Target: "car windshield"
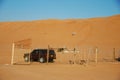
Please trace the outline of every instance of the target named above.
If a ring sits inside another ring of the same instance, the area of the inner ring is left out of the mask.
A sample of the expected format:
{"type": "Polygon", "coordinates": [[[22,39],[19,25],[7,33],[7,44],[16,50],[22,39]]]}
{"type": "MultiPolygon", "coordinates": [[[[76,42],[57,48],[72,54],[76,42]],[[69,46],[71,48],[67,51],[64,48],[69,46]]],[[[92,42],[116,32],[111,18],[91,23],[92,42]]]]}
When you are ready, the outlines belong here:
{"type": "MultiPolygon", "coordinates": [[[[46,54],[47,53],[47,49],[37,49],[35,50],[34,50],[30,53],[35,54],[39,54],[37,53],[46,54]]],[[[55,54],[54,50],[49,50],[50,55],[51,54],[55,54]]]]}
{"type": "Polygon", "coordinates": [[[49,53],[51,54],[55,54],[54,50],[50,50],[49,53]]]}

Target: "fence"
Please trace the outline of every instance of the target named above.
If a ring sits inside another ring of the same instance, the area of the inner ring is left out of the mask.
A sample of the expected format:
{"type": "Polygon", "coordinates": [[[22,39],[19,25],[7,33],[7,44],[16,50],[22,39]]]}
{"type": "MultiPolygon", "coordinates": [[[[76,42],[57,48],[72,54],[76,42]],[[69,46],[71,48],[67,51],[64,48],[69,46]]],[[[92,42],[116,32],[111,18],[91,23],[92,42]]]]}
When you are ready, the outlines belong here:
{"type": "Polygon", "coordinates": [[[63,63],[72,64],[70,63],[75,64],[73,63],[77,64],[81,64],[86,63],[90,64],[90,63],[105,62],[112,62],[116,61],[117,58],[120,58],[120,48],[103,47],[78,47],[75,52],[74,49],[71,49],[71,51],[68,47],[67,49],[69,49],[61,52],[57,52],[57,58],[56,62],[61,63],[63,63]]]}
{"type": "MultiPolygon", "coordinates": [[[[66,64],[87,64],[101,62],[112,62],[116,60],[116,58],[119,58],[120,56],[120,48],[116,48],[104,47],[87,47],[87,46],[85,47],[82,46],[73,48],[67,47],[65,48],[53,47],[54,51],[55,49],[56,55],[55,63],[66,64]],[[58,51],[58,49],[63,49],[60,51],[58,51]]],[[[30,53],[31,51],[31,49],[29,48],[23,48],[15,47],[13,44],[13,48],[12,52],[13,51],[12,53],[14,53],[11,60],[11,64],[30,64],[30,58],[28,62],[25,62],[24,54],[26,53],[30,53]]]]}
{"type": "Polygon", "coordinates": [[[28,55],[31,51],[31,39],[24,39],[26,40],[21,40],[13,43],[12,46],[12,51],[11,64],[30,64],[30,59],[29,57],[28,61],[25,61],[24,55],[27,53],[28,55]]]}
{"type": "Polygon", "coordinates": [[[67,64],[65,63],[70,64],[81,64],[93,62],[97,62],[96,55],[97,57],[97,51],[96,53],[97,48],[95,47],[79,47],[71,49],[72,48],[67,47],[66,50],[60,51],[62,52],[57,52],[57,58],[56,62],[61,63],[67,64]]]}
{"type": "Polygon", "coordinates": [[[11,64],[30,64],[30,59],[26,62],[24,57],[24,53],[25,55],[27,53],[28,55],[31,51],[31,49],[27,48],[22,48],[16,47],[14,43],[13,42],[12,53],[11,64]]]}

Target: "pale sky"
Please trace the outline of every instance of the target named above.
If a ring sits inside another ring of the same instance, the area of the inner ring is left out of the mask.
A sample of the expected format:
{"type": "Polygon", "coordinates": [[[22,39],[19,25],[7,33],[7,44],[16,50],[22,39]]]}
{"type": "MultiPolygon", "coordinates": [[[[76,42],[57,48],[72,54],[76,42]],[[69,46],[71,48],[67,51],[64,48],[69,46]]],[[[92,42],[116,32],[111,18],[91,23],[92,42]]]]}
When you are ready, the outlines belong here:
{"type": "Polygon", "coordinates": [[[75,18],[73,19],[84,18],[101,17],[110,16],[118,14],[120,14],[120,0],[0,0],[0,22],[13,21],[29,21],[34,20],[51,19],[70,19],[75,18]]]}

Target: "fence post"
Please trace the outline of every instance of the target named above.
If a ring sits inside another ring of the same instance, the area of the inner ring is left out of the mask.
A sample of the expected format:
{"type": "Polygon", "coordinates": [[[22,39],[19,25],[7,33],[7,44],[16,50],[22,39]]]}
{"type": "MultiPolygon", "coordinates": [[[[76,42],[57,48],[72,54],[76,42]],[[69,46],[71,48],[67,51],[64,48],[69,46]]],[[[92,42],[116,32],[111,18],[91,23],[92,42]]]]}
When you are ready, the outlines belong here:
{"type": "Polygon", "coordinates": [[[74,47],[73,52],[73,60],[74,64],[76,64],[75,59],[76,61],[76,49],[74,47]]]}
{"type": "Polygon", "coordinates": [[[11,65],[13,65],[14,61],[13,63],[14,59],[14,52],[15,44],[13,42],[12,47],[12,54],[11,61],[11,65]]]}
{"type": "Polygon", "coordinates": [[[87,59],[87,64],[89,64],[90,60],[89,62],[90,57],[90,53],[91,49],[89,48],[88,47],[87,59]]]}
{"type": "Polygon", "coordinates": [[[115,48],[113,48],[113,61],[115,61],[115,48]]]}
{"type": "Polygon", "coordinates": [[[97,60],[98,52],[98,48],[96,46],[95,51],[95,60],[96,64],[98,61],[97,60]]]}
{"type": "Polygon", "coordinates": [[[48,44],[47,56],[47,65],[49,61],[49,48],[50,48],[48,44]]]}
{"type": "Polygon", "coordinates": [[[29,53],[29,64],[31,64],[31,59],[30,58],[31,56],[30,52],[33,50],[31,49],[30,48],[29,53]]]}

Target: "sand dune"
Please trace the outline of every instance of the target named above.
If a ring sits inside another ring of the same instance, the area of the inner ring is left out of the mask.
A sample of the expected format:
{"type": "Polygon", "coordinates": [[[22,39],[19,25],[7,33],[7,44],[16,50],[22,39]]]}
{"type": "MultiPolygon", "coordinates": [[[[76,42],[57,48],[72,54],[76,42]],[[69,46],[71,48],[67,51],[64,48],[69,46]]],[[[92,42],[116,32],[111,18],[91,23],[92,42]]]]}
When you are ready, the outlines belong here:
{"type": "Polygon", "coordinates": [[[44,20],[33,21],[25,22],[0,22],[0,63],[10,63],[11,49],[11,47],[12,43],[18,41],[26,39],[31,39],[32,41],[32,48],[44,47],[42,48],[44,48],[48,46],[48,44],[54,46],[73,46],[71,47],[78,46],[93,46],[116,47],[120,47],[120,36],[119,38],[120,30],[120,15],[115,15],[115,16],[99,18],[83,19],[76,19],[60,20],[56,20],[52,19],[44,20]],[[75,35],[71,35],[74,33],[75,33],[75,35]],[[7,60],[4,59],[7,58],[7,60]],[[2,61],[5,60],[4,62],[2,61]]]}
{"type": "MultiPolygon", "coordinates": [[[[96,65],[95,62],[91,62],[85,65],[75,64],[68,64],[68,59],[74,58],[73,57],[73,53],[69,54],[65,54],[57,53],[57,58],[54,63],[44,64],[37,63],[35,62],[30,65],[10,65],[12,47],[12,43],[15,42],[15,46],[20,46],[20,44],[25,44],[23,45],[31,46],[28,44],[32,43],[31,48],[45,48],[49,45],[53,47],[68,47],[73,48],[77,46],[80,47],[97,47],[99,48],[98,59],[101,55],[106,61],[105,57],[113,59],[113,48],[115,48],[116,53],[120,53],[120,36],[119,38],[120,32],[120,15],[115,15],[115,16],[99,18],[83,19],[77,19],[57,20],[53,19],[24,22],[0,22],[0,80],[23,80],[27,79],[31,80],[35,79],[54,80],[67,80],[65,79],[72,80],[120,80],[120,75],[119,77],[120,71],[120,63],[118,62],[98,62],[96,65]]],[[[23,51],[17,53],[17,57],[15,57],[16,61],[20,59],[20,60],[23,59],[24,50],[21,50],[23,51]]],[[[84,56],[85,58],[85,55],[76,54],[76,55],[80,55],[80,57],[84,56]]],[[[94,60],[95,56],[96,55],[92,54],[91,56],[93,57],[94,60]]],[[[80,52],[82,53],[84,51],[84,49],[80,52]]],[[[79,58],[79,56],[76,57],[79,58]]]]}

